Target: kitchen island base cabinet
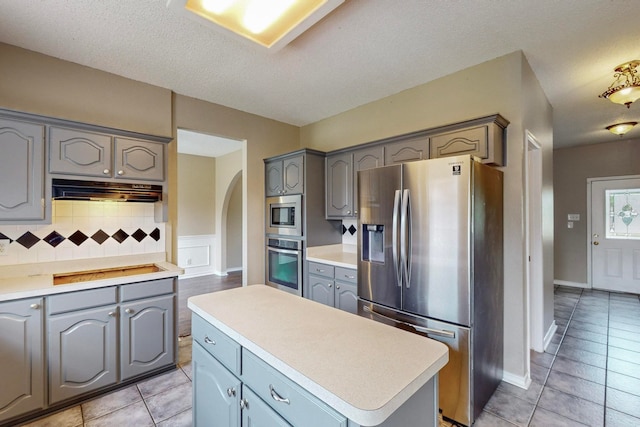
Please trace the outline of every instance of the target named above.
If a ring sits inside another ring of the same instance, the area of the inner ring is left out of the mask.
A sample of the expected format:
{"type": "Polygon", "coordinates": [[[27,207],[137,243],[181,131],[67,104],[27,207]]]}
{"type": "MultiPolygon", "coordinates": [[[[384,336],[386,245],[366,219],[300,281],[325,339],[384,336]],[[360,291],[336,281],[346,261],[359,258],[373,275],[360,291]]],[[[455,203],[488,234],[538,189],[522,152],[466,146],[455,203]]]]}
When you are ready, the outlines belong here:
{"type": "Polygon", "coordinates": [[[43,354],[42,321],[42,298],[31,298],[22,300],[0,303],[0,336],[2,336],[2,345],[0,345],[0,376],[2,383],[0,390],[0,423],[12,418],[44,407],[43,354]]]}

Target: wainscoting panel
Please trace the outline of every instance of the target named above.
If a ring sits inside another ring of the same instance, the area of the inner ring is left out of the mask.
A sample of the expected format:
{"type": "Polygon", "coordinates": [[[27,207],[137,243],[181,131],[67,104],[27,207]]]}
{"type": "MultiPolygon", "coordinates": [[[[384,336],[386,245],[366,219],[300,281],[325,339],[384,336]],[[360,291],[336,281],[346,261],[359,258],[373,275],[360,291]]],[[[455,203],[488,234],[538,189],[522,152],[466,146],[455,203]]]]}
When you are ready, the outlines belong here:
{"type": "Polygon", "coordinates": [[[196,236],[178,236],[178,265],[186,271],[182,278],[196,277],[205,275],[218,274],[215,270],[213,260],[216,235],[198,235],[196,236]]]}

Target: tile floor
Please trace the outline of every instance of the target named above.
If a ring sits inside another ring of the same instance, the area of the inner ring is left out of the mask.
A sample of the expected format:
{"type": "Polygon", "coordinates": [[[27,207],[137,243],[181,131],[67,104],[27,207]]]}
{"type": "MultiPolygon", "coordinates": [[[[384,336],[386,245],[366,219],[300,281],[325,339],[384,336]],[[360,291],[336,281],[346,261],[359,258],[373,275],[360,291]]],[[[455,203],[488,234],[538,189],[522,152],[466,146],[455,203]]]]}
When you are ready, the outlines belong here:
{"type": "Polygon", "coordinates": [[[526,426],[534,427],[565,426],[582,426],[631,427],[640,426],[640,301],[638,295],[613,293],[575,288],[556,287],[554,302],[555,317],[558,329],[545,353],[531,352],[531,369],[532,383],[527,391],[503,382],[489,401],[474,427],[503,427],[526,426]]]}
{"type": "MultiPolygon", "coordinates": [[[[640,426],[640,301],[638,295],[620,294],[564,287],[557,287],[555,291],[555,318],[559,328],[545,353],[531,352],[532,383],[527,391],[504,382],[500,385],[473,427],[505,427],[524,426],[528,427],[583,426],[629,427],[640,426]]],[[[179,369],[152,378],[124,389],[105,395],[29,424],[28,427],[125,426],[141,426],[176,427],[191,426],[191,341],[189,336],[180,340],[179,369]]]]}

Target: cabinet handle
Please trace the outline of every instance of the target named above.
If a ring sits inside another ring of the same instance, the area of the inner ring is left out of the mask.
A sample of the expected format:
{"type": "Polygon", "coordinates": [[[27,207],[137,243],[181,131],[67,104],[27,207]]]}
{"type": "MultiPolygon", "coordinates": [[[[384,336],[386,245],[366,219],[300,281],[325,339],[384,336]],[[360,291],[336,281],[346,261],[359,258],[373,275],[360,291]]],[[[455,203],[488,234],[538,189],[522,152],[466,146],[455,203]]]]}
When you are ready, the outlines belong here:
{"type": "Polygon", "coordinates": [[[103,172],[103,174],[107,175],[110,174],[110,170],[108,169],[104,169],[103,172]]]}
{"type": "Polygon", "coordinates": [[[204,338],[204,342],[207,344],[216,345],[216,342],[208,337],[209,336],[205,336],[204,338]]]}
{"type": "Polygon", "coordinates": [[[240,400],[240,408],[243,409],[248,409],[248,401],[244,398],[240,400]]]}
{"type": "Polygon", "coordinates": [[[328,286],[330,289],[332,286],[332,284],[329,283],[328,286]]]}
{"type": "Polygon", "coordinates": [[[355,279],[355,276],[350,276],[345,274],[345,278],[350,279],[355,279]]]}
{"type": "Polygon", "coordinates": [[[322,269],[316,268],[316,271],[322,273],[326,270],[322,269]]]}
{"type": "Polygon", "coordinates": [[[236,392],[235,388],[231,388],[231,387],[227,389],[227,393],[229,397],[236,396],[236,392]]]}
{"type": "Polygon", "coordinates": [[[117,314],[113,311],[112,311],[108,313],[108,316],[111,317],[115,317],[116,315],[117,314]]]}
{"type": "Polygon", "coordinates": [[[356,209],[354,212],[354,215],[357,215],[358,213],[358,212],[356,209]]]}
{"type": "Polygon", "coordinates": [[[349,209],[347,212],[347,215],[350,215],[351,213],[351,212],[349,209]]]}
{"type": "Polygon", "coordinates": [[[125,312],[128,314],[133,314],[134,312],[134,310],[130,308],[126,308],[128,309],[125,309],[125,312]]]}
{"type": "Polygon", "coordinates": [[[124,175],[124,171],[122,170],[118,170],[117,174],[121,176],[122,175],[124,175]]]}
{"type": "Polygon", "coordinates": [[[275,401],[288,404],[289,406],[290,402],[288,398],[283,398],[279,395],[271,384],[270,383],[269,388],[271,396],[275,401]]]}
{"type": "Polygon", "coordinates": [[[338,285],[336,285],[336,289],[340,289],[340,286],[338,285]]]}
{"type": "Polygon", "coordinates": [[[31,309],[38,310],[40,308],[40,304],[34,303],[35,304],[31,304],[30,307],[31,309]]]}

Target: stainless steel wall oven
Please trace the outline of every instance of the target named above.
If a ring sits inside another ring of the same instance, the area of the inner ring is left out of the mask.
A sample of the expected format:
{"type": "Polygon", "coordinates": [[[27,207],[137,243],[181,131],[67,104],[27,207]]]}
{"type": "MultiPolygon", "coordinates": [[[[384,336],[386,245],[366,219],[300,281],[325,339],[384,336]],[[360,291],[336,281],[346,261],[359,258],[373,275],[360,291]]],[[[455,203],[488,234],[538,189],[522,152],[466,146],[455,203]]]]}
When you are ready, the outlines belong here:
{"type": "Polygon", "coordinates": [[[267,284],[297,295],[302,296],[303,246],[303,242],[299,240],[268,237],[266,251],[266,276],[267,284]]]}

